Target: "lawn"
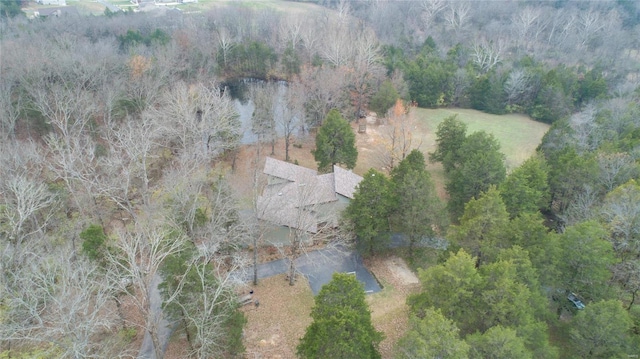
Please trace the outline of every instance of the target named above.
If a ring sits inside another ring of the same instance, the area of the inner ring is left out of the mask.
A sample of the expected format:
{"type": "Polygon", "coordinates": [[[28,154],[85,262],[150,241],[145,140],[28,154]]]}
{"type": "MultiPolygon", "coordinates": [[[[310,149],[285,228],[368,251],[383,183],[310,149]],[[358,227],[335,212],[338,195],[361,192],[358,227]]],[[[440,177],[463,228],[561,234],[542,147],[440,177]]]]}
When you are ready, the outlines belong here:
{"type": "Polygon", "coordinates": [[[506,155],[506,169],[512,169],[516,167],[533,154],[541,139],[548,129],[549,125],[532,120],[528,116],[519,114],[493,115],[470,109],[428,109],[414,108],[415,116],[419,126],[424,128],[424,146],[432,152],[435,148],[435,133],[439,124],[447,117],[455,115],[468,126],[468,134],[482,130],[494,135],[500,143],[502,152],[506,155]]]}
{"type": "Polygon", "coordinates": [[[204,11],[225,6],[232,6],[255,9],[256,10],[268,10],[266,9],[292,13],[318,11],[323,8],[317,5],[309,3],[305,3],[277,0],[264,0],[242,1],[216,0],[198,0],[198,3],[193,3],[181,4],[176,6],[186,11],[204,11]]]}

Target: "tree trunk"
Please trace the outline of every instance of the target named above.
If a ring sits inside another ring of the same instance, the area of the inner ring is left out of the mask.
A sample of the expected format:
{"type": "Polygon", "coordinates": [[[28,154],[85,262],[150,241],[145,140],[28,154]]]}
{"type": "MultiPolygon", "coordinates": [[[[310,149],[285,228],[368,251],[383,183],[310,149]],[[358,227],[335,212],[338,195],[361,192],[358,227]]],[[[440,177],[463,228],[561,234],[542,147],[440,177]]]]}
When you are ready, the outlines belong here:
{"type": "Polygon", "coordinates": [[[253,284],[256,285],[258,284],[258,277],[257,262],[257,258],[258,248],[257,247],[258,243],[257,236],[254,236],[253,247],[253,284]]]}
{"type": "Polygon", "coordinates": [[[289,271],[289,285],[292,286],[295,284],[295,268],[294,259],[296,259],[292,257],[290,260],[289,271]]]}
{"type": "Polygon", "coordinates": [[[289,162],[287,161],[291,160],[289,158],[289,152],[290,140],[290,136],[285,136],[285,161],[289,162]]]}
{"type": "Polygon", "coordinates": [[[627,311],[630,311],[632,307],[634,304],[637,292],[637,290],[636,290],[632,292],[632,298],[627,309],[627,311]]]}
{"type": "Polygon", "coordinates": [[[232,172],[235,172],[237,158],[238,156],[238,151],[240,150],[234,149],[232,155],[232,163],[231,168],[232,172]]]}
{"type": "Polygon", "coordinates": [[[181,314],[184,328],[186,336],[190,349],[191,352],[195,351],[194,350],[193,345],[190,334],[188,324],[186,320],[186,316],[184,311],[185,310],[181,309],[181,314]]]}
{"type": "Polygon", "coordinates": [[[300,238],[297,230],[293,233],[294,237],[292,242],[289,267],[289,283],[291,287],[295,284],[295,277],[296,273],[295,262],[294,262],[298,255],[298,251],[300,244],[300,238]]]}

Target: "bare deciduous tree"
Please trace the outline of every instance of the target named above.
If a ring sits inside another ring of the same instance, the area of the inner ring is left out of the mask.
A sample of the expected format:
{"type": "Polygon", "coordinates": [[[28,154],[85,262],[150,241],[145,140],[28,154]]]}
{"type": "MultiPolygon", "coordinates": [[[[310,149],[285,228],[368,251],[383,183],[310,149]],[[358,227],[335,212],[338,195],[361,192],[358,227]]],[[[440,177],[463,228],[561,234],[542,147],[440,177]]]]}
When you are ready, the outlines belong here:
{"type": "Polygon", "coordinates": [[[523,9],[512,17],[512,23],[516,29],[518,42],[518,47],[524,46],[525,50],[529,50],[529,47],[537,42],[540,36],[545,29],[547,25],[546,19],[543,15],[541,8],[536,8],[528,6],[523,9]]]}
{"type": "Polygon", "coordinates": [[[104,334],[111,332],[114,328],[117,316],[113,307],[109,305],[111,288],[101,278],[102,274],[95,265],[82,259],[71,262],[68,258],[68,253],[63,253],[59,247],[57,252],[46,255],[32,254],[29,263],[17,270],[12,278],[11,285],[4,294],[7,306],[7,319],[0,330],[0,339],[13,343],[18,347],[24,346],[31,347],[49,344],[56,356],[72,358],[100,358],[108,355],[116,344],[120,355],[124,353],[122,343],[110,343],[105,348],[104,334]]]}
{"type": "Polygon", "coordinates": [[[468,26],[468,22],[470,19],[471,13],[470,15],[471,8],[468,1],[453,1],[448,3],[448,8],[444,12],[443,16],[448,27],[455,32],[456,36],[459,36],[464,29],[468,26]]]}
{"type": "Polygon", "coordinates": [[[290,84],[288,88],[284,89],[283,100],[278,107],[276,121],[282,131],[285,142],[285,161],[289,161],[289,151],[293,135],[296,131],[300,130],[304,123],[304,105],[302,101],[302,97],[303,87],[298,83],[295,82],[290,84]]]}
{"type": "Polygon", "coordinates": [[[357,45],[351,62],[348,68],[349,79],[352,103],[355,110],[355,117],[360,116],[364,109],[377,83],[379,83],[385,71],[380,64],[381,57],[379,43],[374,33],[365,28],[360,33],[356,40],[357,45]]]}
{"type": "Polygon", "coordinates": [[[151,306],[152,301],[158,301],[157,281],[158,271],[165,259],[184,250],[186,238],[169,225],[150,218],[145,218],[134,223],[135,227],[132,231],[121,230],[117,233],[117,237],[113,244],[115,251],[108,251],[106,259],[110,267],[111,282],[118,283],[124,287],[131,286],[130,296],[133,303],[144,319],[144,323],[131,323],[148,332],[152,340],[155,353],[157,358],[162,358],[164,354],[159,332],[163,317],[162,311],[151,306]]]}
{"type": "Polygon", "coordinates": [[[596,121],[596,109],[594,105],[588,105],[581,111],[570,117],[569,124],[573,130],[572,137],[578,149],[583,152],[586,152],[594,150],[599,146],[601,139],[602,133],[598,131],[599,125],[596,121]]]}
{"type": "Polygon", "coordinates": [[[571,35],[576,25],[577,19],[576,14],[562,9],[551,14],[550,15],[550,28],[547,37],[547,45],[554,45],[560,47],[564,45],[566,41],[571,35]]]}
{"type": "Polygon", "coordinates": [[[404,106],[402,100],[398,99],[394,107],[390,109],[387,116],[388,126],[385,126],[384,131],[385,134],[383,146],[380,157],[381,161],[381,166],[389,172],[401,161],[408,155],[411,150],[420,147],[421,143],[414,147],[412,131],[415,127],[414,119],[411,113],[411,109],[404,106]]]}
{"type": "Polygon", "coordinates": [[[584,221],[594,218],[600,199],[598,191],[590,186],[585,185],[581,191],[575,195],[571,202],[567,206],[567,207],[559,217],[561,218],[564,226],[571,226],[584,221]]]}
{"type": "Polygon", "coordinates": [[[225,26],[221,25],[216,27],[216,37],[220,53],[221,53],[223,64],[226,68],[229,55],[229,53],[236,43],[236,41],[231,35],[230,31],[227,30],[225,26]]]}
{"type": "Polygon", "coordinates": [[[623,290],[631,294],[632,298],[629,308],[633,305],[640,290],[640,270],[638,258],[640,251],[640,189],[635,182],[631,181],[610,192],[606,198],[599,213],[611,232],[610,240],[619,260],[612,268],[613,280],[621,284],[623,290]]]}
{"type": "Polygon", "coordinates": [[[592,9],[587,10],[579,13],[578,20],[577,22],[580,40],[580,45],[585,46],[598,33],[605,27],[605,22],[600,19],[600,12],[592,9]]]}
{"type": "Polygon", "coordinates": [[[303,18],[296,14],[292,14],[285,16],[279,25],[279,30],[280,38],[284,41],[282,41],[286,46],[290,46],[295,49],[302,40],[303,22],[303,18]]]}
{"type": "Polygon", "coordinates": [[[159,119],[165,124],[167,134],[170,138],[169,143],[174,142],[180,152],[189,154],[203,160],[218,156],[227,151],[234,150],[239,144],[241,133],[241,126],[236,110],[229,96],[224,94],[215,83],[206,86],[200,83],[189,86],[181,81],[164,94],[162,104],[155,109],[148,111],[148,116],[159,119]]]}
{"type": "Polygon", "coordinates": [[[430,27],[436,20],[438,15],[446,8],[447,4],[444,0],[424,0],[420,3],[423,11],[422,15],[422,19],[426,28],[430,27]]]}
{"type": "Polygon", "coordinates": [[[346,31],[344,27],[336,27],[328,28],[322,44],[322,56],[330,65],[337,67],[344,66],[348,64],[353,55],[354,49],[353,45],[355,41],[350,35],[350,31],[346,31]]]}
{"type": "Polygon", "coordinates": [[[0,217],[3,223],[2,231],[9,243],[6,249],[12,252],[14,269],[21,264],[23,245],[28,238],[44,230],[56,209],[56,197],[49,190],[45,183],[31,179],[21,174],[6,177],[0,188],[2,196],[2,206],[0,206],[0,217]]]}
{"type": "Polygon", "coordinates": [[[521,103],[525,99],[527,94],[530,90],[530,77],[528,73],[524,70],[520,69],[516,69],[510,72],[509,76],[505,82],[504,87],[507,99],[508,104],[511,105],[517,103],[521,103]]]}
{"type": "Polygon", "coordinates": [[[456,70],[456,71],[453,77],[453,90],[451,98],[451,105],[456,106],[463,107],[466,105],[467,97],[467,91],[471,85],[471,79],[469,73],[464,69],[460,68],[456,70]]]}
{"type": "Polygon", "coordinates": [[[312,16],[306,19],[301,30],[300,37],[301,35],[302,44],[305,50],[306,54],[306,58],[309,63],[313,60],[314,55],[319,54],[319,49],[321,42],[321,31],[319,30],[320,26],[317,16],[312,16]]]}
{"type": "Polygon", "coordinates": [[[10,138],[16,137],[15,136],[16,125],[19,118],[23,100],[21,95],[15,93],[15,89],[10,79],[5,79],[0,84],[0,134],[10,138]]]}
{"type": "MultiPolygon", "coordinates": [[[[191,349],[189,355],[203,359],[219,356],[227,350],[229,331],[227,326],[232,317],[237,314],[237,297],[233,289],[238,285],[238,278],[233,275],[233,270],[243,267],[245,263],[235,262],[231,266],[224,264],[227,263],[211,253],[204,252],[190,265],[190,271],[195,274],[196,282],[192,293],[179,293],[191,299],[187,301],[179,301],[180,295],[170,298],[167,303],[173,303],[180,307],[183,314],[186,329],[194,335],[189,335],[191,349]]],[[[184,287],[180,290],[185,291],[184,287]]]]}
{"type": "Polygon", "coordinates": [[[329,66],[323,66],[319,68],[313,68],[307,67],[303,69],[300,75],[300,82],[303,86],[303,93],[304,103],[307,114],[307,126],[312,127],[320,126],[326,115],[330,109],[334,108],[343,109],[345,100],[344,90],[347,86],[347,82],[348,78],[343,68],[333,68],[329,66]]]}
{"type": "Polygon", "coordinates": [[[616,187],[626,182],[630,179],[636,177],[638,173],[638,166],[632,156],[627,153],[614,153],[608,154],[604,153],[600,153],[596,158],[600,170],[599,173],[599,181],[603,187],[605,192],[607,193],[611,191],[616,187]]]}
{"type": "Polygon", "coordinates": [[[109,171],[103,179],[100,189],[102,193],[130,214],[135,217],[134,204],[130,201],[134,195],[138,195],[144,205],[148,206],[150,202],[150,177],[149,172],[152,160],[157,156],[156,150],[158,146],[158,141],[165,132],[150,115],[145,115],[140,121],[128,120],[116,128],[109,129],[108,139],[113,153],[100,161],[105,169],[109,171]]]}
{"type": "Polygon", "coordinates": [[[488,41],[484,38],[476,40],[473,45],[471,54],[473,62],[475,63],[482,72],[487,72],[490,70],[502,61],[503,54],[506,44],[504,40],[500,39],[493,41],[488,41]]]}
{"type": "Polygon", "coordinates": [[[254,111],[252,115],[252,122],[251,124],[252,132],[258,136],[258,148],[264,142],[269,142],[271,145],[271,155],[275,155],[275,143],[277,139],[276,120],[276,106],[279,94],[279,85],[266,83],[250,87],[250,96],[254,105],[254,111]]]}
{"type": "Polygon", "coordinates": [[[229,332],[227,326],[236,314],[236,295],[234,289],[242,282],[243,276],[239,275],[247,265],[247,256],[239,249],[250,240],[248,226],[239,217],[236,199],[226,181],[221,176],[213,181],[207,180],[207,174],[202,166],[191,173],[175,171],[165,182],[169,196],[167,203],[174,207],[172,212],[177,221],[191,221],[191,243],[187,247],[196,246],[192,258],[187,258],[185,273],[174,273],[169,269],[163,271],[167,283],[163,284],[164,309],[172,309],[169,314],[180,319],[184,325],[190,345],[192,354],[199,358],[219,357],[227,349],[229,332]],[[182,207],[194,216],[186,219],[178,213],[182,207]]]}
{"type": "Polygon", "coordinates": [[[327,237],[336,220],[330,217],[335,214],[323,207],[321,198],[328,193],[322,193],[321,180],[315,176],[309,176],[297,184],[297,192],[292,194],[293,207],[290,214],[292,216],[289,228],[289,237],[288,250],[284,251],[285,256],[288,260],[289,264],[288,274],[289,284],[294,286],[297,273],[297,269],[295,261],[306,252],[308,246],[327,237]]]}

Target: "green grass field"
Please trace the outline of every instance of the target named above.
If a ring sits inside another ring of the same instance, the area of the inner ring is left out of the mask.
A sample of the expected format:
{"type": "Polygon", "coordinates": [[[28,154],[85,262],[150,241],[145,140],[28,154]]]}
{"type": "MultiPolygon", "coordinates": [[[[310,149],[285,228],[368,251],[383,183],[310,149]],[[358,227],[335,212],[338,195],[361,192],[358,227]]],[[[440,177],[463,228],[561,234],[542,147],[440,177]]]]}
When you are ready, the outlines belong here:
{"type": "Polygon", "coordinates": [[[424,131],[422,148],[430,152],[435,150],[435,133],[439,124],[447,117],[455,115],[468,126],[468,134],[481,130],[494,135],[501,145],[501,151],[506,155],[506,165],[508,170],[516,167],[532,155],[549,127],[549,125],[534,121],[527,116],[519,114],[493,115],[470,109],[418,109],[413,109],[415,118],[420,130],[424,131]]]}

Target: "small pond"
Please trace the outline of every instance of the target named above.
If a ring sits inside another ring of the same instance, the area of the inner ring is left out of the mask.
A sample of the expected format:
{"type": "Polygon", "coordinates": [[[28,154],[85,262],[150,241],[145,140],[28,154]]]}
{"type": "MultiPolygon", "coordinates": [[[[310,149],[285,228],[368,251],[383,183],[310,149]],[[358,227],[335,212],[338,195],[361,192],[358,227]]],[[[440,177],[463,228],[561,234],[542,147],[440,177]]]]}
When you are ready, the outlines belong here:
{"type": "MultiPolygon", "coordinates": [[[[229,93],[233,101],[240,118],[242,126],[242,133],[241,144],[251,144],[258,141],[258,137],[252,130],[252,118],[255,108],[253,100],[250,97],[252,87],[264,86],[267,81],[251,78],[244,78],[225,82],[222,84],[229,93]]],[[[277,117],[282,111],[282,107],[285,106],[285,97],[288,86],[286,81],[277,81],[277,95],[275,113],[277,117]]],[[[276,117],[276,130],[279,136],[284,134],[282,123],[276,117]]],[[[294,135],[300,135],[302,130],[294,131],[294,135]]]]}

